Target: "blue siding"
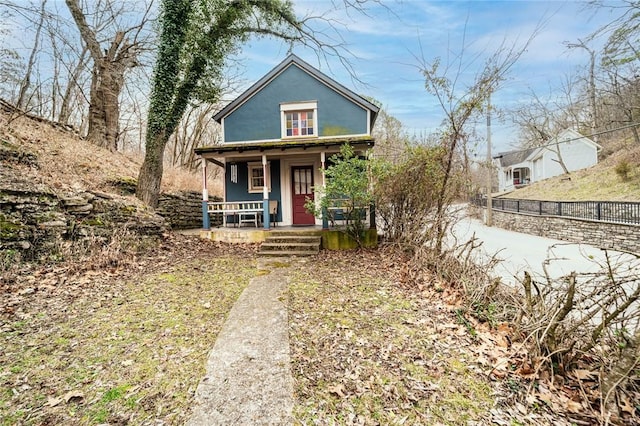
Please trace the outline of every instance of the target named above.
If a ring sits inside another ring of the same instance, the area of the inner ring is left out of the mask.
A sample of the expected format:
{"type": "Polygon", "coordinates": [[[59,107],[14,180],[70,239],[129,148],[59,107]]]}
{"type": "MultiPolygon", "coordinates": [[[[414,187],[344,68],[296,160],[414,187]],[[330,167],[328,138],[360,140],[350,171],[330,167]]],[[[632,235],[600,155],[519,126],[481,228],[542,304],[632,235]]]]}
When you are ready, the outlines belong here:
{"type": "MultiPolygon", "coordinates": [[[[225,200],[229,202],[234,201],[259,201],[263,200],[263,193],[248,193],[248,162],[236,162],[238,169],[238,176],[237,183],[231,182],[231,163],[227,163],[225,169],[225,200]]],[[[277,200],[279,204],[277,221],[282,221],[282,211],[280,172],[280,160],[270,160],[271,182],[271,189],[269,196],[269,200],[277,200]]]]}
{"type": "Polygon", "coordinates": [[[367,133],[367,114],[366,110],[325,85],[299,68],[295,65],[291,65],[273,80],[237,109],[225,118],[225,142],[235,142],[259,140],[281,139],[281,123],[280,106],[281,102],[318,101],[319,136],[335,136],[367,133]]]}

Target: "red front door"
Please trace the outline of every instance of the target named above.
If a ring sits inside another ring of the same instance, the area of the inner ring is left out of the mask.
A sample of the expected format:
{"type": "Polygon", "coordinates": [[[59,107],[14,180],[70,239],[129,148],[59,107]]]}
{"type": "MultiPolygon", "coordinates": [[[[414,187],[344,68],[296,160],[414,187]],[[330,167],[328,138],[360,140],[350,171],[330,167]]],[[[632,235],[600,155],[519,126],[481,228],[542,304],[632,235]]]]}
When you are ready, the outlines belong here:
{"type": "Polygon", "coordinates": [[[292,167],[292,191],[293,197],[292,201],[293,207],[293,225],[311,225],[315,224],[315,217],[307,211],[304,206],[308,199],[313,199],[313,166],[301,166],[299,167],[292,167]]]}

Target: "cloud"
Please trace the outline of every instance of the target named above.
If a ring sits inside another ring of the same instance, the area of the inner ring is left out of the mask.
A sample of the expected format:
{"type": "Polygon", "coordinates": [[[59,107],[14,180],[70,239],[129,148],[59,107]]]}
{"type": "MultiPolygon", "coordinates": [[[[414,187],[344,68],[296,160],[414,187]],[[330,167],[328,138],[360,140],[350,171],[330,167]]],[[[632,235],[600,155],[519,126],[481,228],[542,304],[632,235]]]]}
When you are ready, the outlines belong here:
{"type": "MultiPolygon", "coordinates": [[[[483,68],[485,59],[504,43],[506,47],[521,48],[540,25],[545,23],[511,71],[492,100],[501,108],[523,105],[529,102],[532,90],[545,96],[553,93],[559,88],[564,77],[587,63],[588,55],[581,50],[568,51],[562,42],[574,41],[589,34],[604,23],[613,19],[609,14],[594,15],[592,11],[583,12],[584,4],[576,2],[536,1],[434,1],[403,0],[367,3],[367,15],[345,10],[341,0],[304,0],[294,2],[298,15],[310,14],[321,15],[337,23],[335,29],[346,44],[355,76],[367,84],[362,85],[352,77],[339,60],[329,57],[328,64],[318,63],[316,50],[295,46],[294,52],[338,81],[355,91],[377,98],[388,111],[411,129],[432,129],[440,124],[443,114],[437,103],[424,89],[424,80],[418,69],[423,56],[427,64],[438,56],[445,62],[457,56],[465,45],[466,62],[458,87],[464,87],[465,78],[469,81],[483,68]]],[[[279,41],[267,40],[252,44],[251,48],[241,54],[247,58],[247,68],[259,68],[258,79],[286,55],[286,47],[279,41]]],[[[514,131],[508,128],[509,124],[496,122],[496,144],[512,142],[514,131]]],[[[318,21],[319,28],[326,28],[327,22],[318,21]]]]}

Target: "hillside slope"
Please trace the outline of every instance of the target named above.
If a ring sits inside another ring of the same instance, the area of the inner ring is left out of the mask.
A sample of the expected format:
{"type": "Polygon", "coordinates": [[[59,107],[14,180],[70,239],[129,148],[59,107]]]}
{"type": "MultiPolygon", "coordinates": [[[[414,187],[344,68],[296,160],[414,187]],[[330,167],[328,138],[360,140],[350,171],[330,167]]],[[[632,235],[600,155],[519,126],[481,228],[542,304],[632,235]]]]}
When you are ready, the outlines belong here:
{"type": "MultiPolygon", "coordinates": [[[[56,190],[82,189],[99,190],[107,192],[118,192],[118,182],[133,182],[137,176],[141,163],[141,155],[130,153],[111,152],[87,142],[70,129],[46,121],[25,116],[12,117],[5,107],[0,109],[0,139],[5,149],[13,148],[26,153],[32,153],[37,159],[37,167],[28,166],[19,168],[20,175],[34,183],[42,183],[56,190]]],[[[199,191],[201,187],[200,175],[169,168],[163,177],[162,190],[167,192],[185,190],[199,191]]]]}
{"type": "Polygon", "coordinates": [[[640,147],[630,146],[619,150],[600,162],[595,166],[566,175],[554,177],[511,192],[501,197],[508,198],[561,201],[640,201],[640,147]],[[615,169],[625,161],[629,167],[629,172],[626,180],[618,175],[615,169]]]}
{"type": "MultiPolygon", "coordinates": [[[[75,247],[84,247],[89,243],[107,246],[117,233],[128,233],[133,241],[145,236],[161,236],[169,225],[175,226],[175,217],[189,217],[192,212],[197,223],[201,218],[200,195],[184,194],[163,197],[167,202],[165,206],[161,205],[157,212],[166,216],[166,220],[134,197],[132,192],[141,162],[132,156],[111,152],[92,145],[75,134],[72,129],[35,117],[13,111],[8,105],[0,103],[0,248],[2,252],[0,259],[0,270],[18,260],[46,261],[51,258],[62,259],[72,255],[75,247]]],[[[196,189],[201,185],[199,176],[175,172],[169,173],[163,181],[163,190],[196,189]]]]}

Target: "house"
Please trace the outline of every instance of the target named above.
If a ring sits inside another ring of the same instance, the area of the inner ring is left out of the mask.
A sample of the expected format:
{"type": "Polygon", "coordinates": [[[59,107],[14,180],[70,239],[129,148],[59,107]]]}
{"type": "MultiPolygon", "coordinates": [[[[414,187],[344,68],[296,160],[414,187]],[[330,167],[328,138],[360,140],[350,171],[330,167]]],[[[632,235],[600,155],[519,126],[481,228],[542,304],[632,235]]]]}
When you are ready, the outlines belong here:
{"type": "Polygon", "coordinates": [[[210,229],[210,215],[222,215],[223,224],[262,226],[266,231],[276,224],[288,226],[309,225],[327,225],[326,220],[318,219],[308,212],[304,206],[308,199],[316,199],[325,182],[324,172],[331,156],[340,151],[342,144],[349,143],[356,152],[362,153],[375,145],[371,132],[379,110],[377,106],[324,74],[292,53],[268,73],[214,116],[215,120],[221,124],[223,136],[220,144],[196,148],[195,153],[202,157],[205,170],[211,163],[224,169],[224,202],[210,204],[205,180],[203,191],[203,229],[210,229]]]}
{"type": "Polygon", "coordinates": [[[543,146],[501,153],[494,157],[498,171],[498,177],[499,191],[510,191],[545,179],[564,174],[563,164],[569,172],[587,168],[598,163],[598,151],[602,147],[590,139],[571,129],[566,129],[543,146]]]}

